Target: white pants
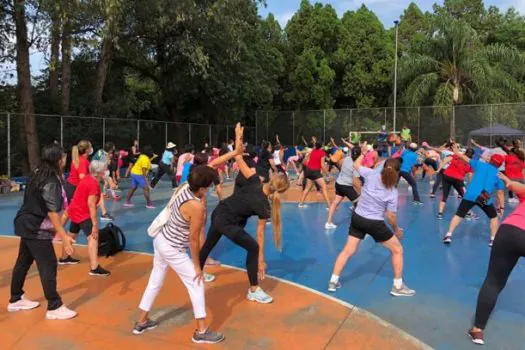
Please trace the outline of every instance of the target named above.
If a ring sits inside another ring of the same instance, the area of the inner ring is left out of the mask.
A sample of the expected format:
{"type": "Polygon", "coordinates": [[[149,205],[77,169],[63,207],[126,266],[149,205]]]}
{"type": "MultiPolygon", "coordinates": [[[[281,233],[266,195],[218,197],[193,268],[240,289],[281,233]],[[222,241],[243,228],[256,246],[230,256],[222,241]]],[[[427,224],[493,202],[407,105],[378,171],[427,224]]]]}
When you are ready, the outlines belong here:
{"type": "Polygon", "coordinates": [[[153,242],[154,248],[154,254],[153,269],[147,286],[139,306],[141,310],[149,312],[158,294],[164,283],[168,267],[171,267],[177,274],[187,288],[192,303],[195,319],[206,318],[205,301],[205,293],[204,282],[198,283],[194,281],[195,273],[194,265],[187,252],[172,247],[160,232],[155,238],[153,242]]]}

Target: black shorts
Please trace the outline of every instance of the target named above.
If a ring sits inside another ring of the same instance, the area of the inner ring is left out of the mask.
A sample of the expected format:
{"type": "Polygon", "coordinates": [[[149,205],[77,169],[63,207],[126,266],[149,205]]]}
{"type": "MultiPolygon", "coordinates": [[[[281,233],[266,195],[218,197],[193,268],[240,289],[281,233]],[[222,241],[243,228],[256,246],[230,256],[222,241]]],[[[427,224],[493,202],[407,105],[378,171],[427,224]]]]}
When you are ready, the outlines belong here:
{"type": "Polygon", "coordinates": [[[457,210],[456,215],[462,218],[464,218],[469,211],[475,206],[476,206],[480,207],[483,212],[491,219],[498,217],[497,216],[497,212],[493,204],[487,205],[481,205],[476,202],[471,201],[463,199],[460,203],[460,204],[457,210]]]}
{"type": "Polygon", "coordinates": [[[359,196],[353,186],[338,184],[336,181],[335,186],[335,191],[337,196],[343,197],[347,197],[352,202],[356,200],[359,196]]]}
{"type": "Polygon", "coordinates": [[[324,178],[319,170],[313,170],[307,167],[305,167],[304,172],[304,177],[309,180],[315,181],[319,179],[324,178]]]}
{"type": "Polygon", "coordinates": [[[359,215],[354,212],[352,216],[351,221],[349,232],[349,236],[351,236],[363,240],[366,234],[372,236],[377,243],[382,243],[387,241],[391,239],[394,235],[391,229],[385,224],[384,220],[373,220],[365,218],[359,215]]]}
{"type": "Polygon", "coordinates": [[[81,229],[88,238],[91,234],[93,229],[93,224],[91,219],[88,219],[80,223],[75,223],[71,220],[69,231],[74,234],[78,234],[81,229]]]}

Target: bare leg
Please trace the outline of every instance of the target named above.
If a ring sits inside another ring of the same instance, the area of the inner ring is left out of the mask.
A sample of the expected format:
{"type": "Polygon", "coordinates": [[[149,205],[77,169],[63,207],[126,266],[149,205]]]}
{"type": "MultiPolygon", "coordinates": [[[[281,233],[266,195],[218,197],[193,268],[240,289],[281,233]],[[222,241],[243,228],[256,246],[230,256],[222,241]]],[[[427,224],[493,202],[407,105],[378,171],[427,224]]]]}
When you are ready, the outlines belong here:
{"type": "Polygon", "coordinates": [[[145,199],[146,199],[146,203],[149,204],[151,203],[150,192],[149,188],[148,187],[144,187],[143,191],[145,199]]]}
{"type": "Polygon", "coordinates": [[[394,236],[387,241],[382,243],[383,246],[388,249],[391,253],[391,259],[393,270],[394,275],[394,279],[401,279],[403,271],[403,248],[399,240],[396,236],[394,236]]]}
{"type": "Polygon", "coordinates": [[[137,187],[136,187],[129,189],[128,195],[126,201],[129,202],[133,196],[135,192],[137,189],[137,187]]]}
{"type": "Polygon", "coordinates": [[[333,216],[337,208],[342,201],[345,198],[337,195],[336,196],[334,200],[331,204],[328,215],[327,222],[327,223],[331,224],[332,222],[333,216]]]}
{"type": "Polygon", "coordinates": [[[498,230],[498,219],[497,217],[490,220],[491,240],[494,240],[497,232],[498,230]]]}
{"type": "Polygon", "coordinates": [[[349,236],[346,244],[342,252],[338,256],[335,263],[333,271],[333,275],[339,276],[344,268],[347,262],[353,255],[357,249],[361,241],[361,240],[352,236],[349,236]]]}
{"type": "Polygon", "coordinates": [[[448,231],[451,237],[452,235],[459,224],[460,224],[463,219],[460,217],[456,215],[455,215],[451,221],[448,231]]]}
{"type": "Polygon", "coordinates": [[[304,202],[313,185],[313,181],[307,179],[307,183],[304,191],[300,201],[300,205],[304,204],[304,202]]]}
{"type": "Polygon", "coordinates": [[[91,270],[97,269],[98,265],[98,240],[93,238],[91,235],[88,238],[88,252],[90,263],[91,270]]]}
{"type": "Polygon", "coordinates": [[[327,191],[327,187],[325,182],[323,178],[316,180],[316,182],[320,187],[322,195],[327,205],[327,208],[331,207],[330,206],[330,202],[327,191]]]}

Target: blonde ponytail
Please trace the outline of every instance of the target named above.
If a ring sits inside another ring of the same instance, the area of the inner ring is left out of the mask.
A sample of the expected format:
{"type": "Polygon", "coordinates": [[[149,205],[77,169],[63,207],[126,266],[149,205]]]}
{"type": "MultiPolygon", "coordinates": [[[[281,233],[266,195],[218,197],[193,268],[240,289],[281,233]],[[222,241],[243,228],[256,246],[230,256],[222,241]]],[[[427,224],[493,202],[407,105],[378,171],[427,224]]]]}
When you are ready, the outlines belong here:
{"type": "Polygon", "coordinates": [[[281,228],[282,224],[281,215],[281,199],[280,194],[285,192],[290,186],[290,182],[287,176],[283,174],[278,174],[271,179],[269,186],[269,196],[272,201],[272,222],[274,237],[274,244],[277,250],[281,252],[282,246],[282,232],[281,228]]]}
{"type": "Polygon", "coordinates": [[[78,168],[79,166],[79,150],[77,145],[76,145],[72,147],[72,153],[71,151],[72,157],[72,163],[74,164],[75,168],[78,168]]]}
{"type": "Polygon", "coordinates": [[[282,230],[281,219],[281,201],[279,192],[274,192],[272,195],[272,222],[274,238],[274,244],[279,253],[282,249],[282,235],[281,228],[282,230]]]}

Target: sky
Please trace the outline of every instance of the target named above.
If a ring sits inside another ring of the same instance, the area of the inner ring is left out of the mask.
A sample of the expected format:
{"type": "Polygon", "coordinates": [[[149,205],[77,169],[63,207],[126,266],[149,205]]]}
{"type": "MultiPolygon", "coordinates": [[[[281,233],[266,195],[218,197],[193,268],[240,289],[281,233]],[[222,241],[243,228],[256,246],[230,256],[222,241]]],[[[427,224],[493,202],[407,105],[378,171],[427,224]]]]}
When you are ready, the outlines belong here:
{"type": "MultiPolygon", "coordinates": [[[[430,11],[434,3],[442,3],[442,0],[347,0],[311,0],[312,3],[318,2],[332,5],[340,15],[349,10],[355,10],[364,4],[377,15],[387,28],[393,26],[393,21],[400,18],[399,17],[411,2],[415,2],[424,11],[430,11]]],[[[299,7],[301,0],[266,0],[267,6],[260,9],[260,14],[264,17],[269,13],[273,13],[275,17],[281,24],[284,27],[289,19],[292,17],[299,7]]],[[[520,13],[525,14],[525,0],[484,0],[485,6],[496,5],[503,11],[512,6],[516,8],[520,13]]]]}
{"type": "MultiPolygon", "coordinates": [[[[364,4],[377,15],[387,28],[393,26],[393,21],[400,18],[399,17],[412,1],[416,2],[423,11],[431,11],[432,6],[435,2],[442,3],[442,0],[310,0],[312,3],[319,2],[332,5],[340,15],[349,10],[355,10],[364,4]]],[[[266,7],[261,7],[259,11],[261,16],[266,17],[269,13],[273,13],[276,18],[281,24],[283,28],[299,7],[301,0],[266,0],[266,7]]],[[[520,13],[525,14],[525,0],[484,0],[485,6],[495,5],[499,7],[502,12],[511,7],[515,7],[520,13]]],[[[30,60],[32,75],[34,77],[40,74],[40,70],[47,65],[44,53],[32,51],[30,60]]],[[[15,66],[10,65],[1,70],[8,70],[16,75],[15,66]]]]}

